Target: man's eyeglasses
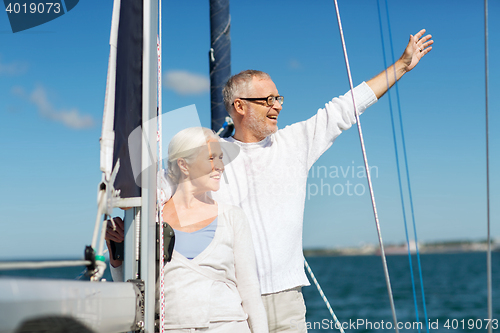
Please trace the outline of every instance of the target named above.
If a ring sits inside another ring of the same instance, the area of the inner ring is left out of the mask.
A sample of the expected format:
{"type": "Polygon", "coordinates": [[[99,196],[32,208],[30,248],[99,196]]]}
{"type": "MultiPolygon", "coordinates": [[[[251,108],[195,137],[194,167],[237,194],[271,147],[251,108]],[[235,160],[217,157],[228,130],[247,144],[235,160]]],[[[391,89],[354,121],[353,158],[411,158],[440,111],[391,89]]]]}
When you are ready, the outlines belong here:
{"type": "Polygon", "coordinates": [[[238,98],[242,100],[253,101],[266,101],[267,105],[270,106],[274,106],[275,102],[278,101],[280,105],[283,105],[284,99],[284,97],[282,96],[267,96],[269,97],[259,98],[238,98]]]}

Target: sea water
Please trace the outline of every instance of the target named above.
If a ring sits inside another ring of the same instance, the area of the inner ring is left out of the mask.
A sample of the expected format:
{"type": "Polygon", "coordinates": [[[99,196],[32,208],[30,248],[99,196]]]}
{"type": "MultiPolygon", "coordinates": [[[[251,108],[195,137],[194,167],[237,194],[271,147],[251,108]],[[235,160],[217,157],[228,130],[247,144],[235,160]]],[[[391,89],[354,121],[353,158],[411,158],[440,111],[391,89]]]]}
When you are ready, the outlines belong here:
{"type": "MultiPolygon", "coordinates": [[[[408,255],[388,256],[387,262],[394,300],[398,325],[401,332],[487,332],[486,325],[488,324],[487,293],[486,253],[461,253],[459,254],[430,254],[420,255],[424,296],[422,296],[417,257],[413,254],[412,259],[417,309],[415,305],[410,270],[408,255]],[[427,319],[424,309],[424,297],[427,319]]],[[[377,256],[339,256],[335,257],[306,257],[334,311],[346,332],[384,332],[395,331],[381,257],[377,256]]],[[[332,317],[314,285],[302,289],[307,306],[307,323],[310,332],[319,332],[336,331],[332,317]]],[[[493,331],[500,331],[500,276],[499,253],[492,253],[493,314],[493,331]]]]}
{"type": "MultiPolygon", "coordinates": [[[[412,256],[418,317],[415,307],[408,255],[387,256],[387,262],[400,332],[487,332],[487,290],[486,253],[461,253],[459,254],[425,254],[420,256],[427,318],[425,316],[418,269],[417,256],[412,256]]],[[[306,258],[339,320],[347,332],[394,332],[394,327],[389,299],[380,256],[340,256],[326,257],[320,256],[306,258]]],[[[302,288],[307,308],[307,325],[310,332],[338,332],[332,317],[314,285],[302,288]]],[[[86,279],[83,267],[30,270],[0,271],[0,275],[45,278],[86,279]]],[[[493,331],[500,331],[500,263],[500,253],[492,253],[493,299],[493,331]]],[[[111,281],[108,268],[104,277],[111,281]]],[[[291,329],[297,324],[291,321],[291,329]]]]}
{"type": "MultiPolygon", "coordinates": [[[[86,274],[86,266],[74,266],[72,267],[51,268],[37,269],[27,269],[5,270],[0,270],[0,277],[17,277],[35,279],[54,279],[77,280],[88,281],[91,279],[86,274]]],[[[107,267],[102,278],[108,281],[113,281],[109,269],[109,263],[107,263],[107,267]]],[[[80,258],[78,259],[59,259],[64,261],[73,260],[84,260],[80,258]]],[[[45,261],[60,261],[57,259],[49,259],[45,261]]],[[[36,262],[44,261],[46,260],[33,260],[36,262]]]]}

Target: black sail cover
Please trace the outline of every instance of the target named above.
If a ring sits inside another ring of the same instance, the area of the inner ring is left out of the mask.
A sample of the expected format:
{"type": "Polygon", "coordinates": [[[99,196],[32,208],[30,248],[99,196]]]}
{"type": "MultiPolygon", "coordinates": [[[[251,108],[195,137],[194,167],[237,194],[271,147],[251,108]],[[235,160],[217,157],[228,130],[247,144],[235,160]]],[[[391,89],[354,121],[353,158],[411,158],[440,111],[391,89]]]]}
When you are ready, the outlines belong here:
{"type": "MultiPolygon", "coordinates": [[[[120,159],[120,167],[114,183],[115,189],[120,190],[120,198],[141,197],[141,189],[135,181],[131,163],[140,164],[140,159],[131,160],[130,156],[128,139],[131,132],[142,125],[142,68],[143,46],[143,0],[121,0],[117,47],[114,129],[115,135],[113,158],[113,167],[120,159]]],[[[141,156],[140,152],[135,152],[133,156],[141,156]]],[[[140,143],[133,146],[141,147],[140,143]]]]}
{"type": "MultiPolygon", "coordinates": [[[[229,0],[210,0],[210,16],[211,38],[211,49],[209,53],[210,74],[211,88],[211,129],[217,132],[223,125],[228,114],[225,109],[222,96],[222,90],[231,74],[231,56],[230,23],[229,0]]],[[[224,137],[231,135],[232,127],[227,129],[220,135],[224,137]]]]}

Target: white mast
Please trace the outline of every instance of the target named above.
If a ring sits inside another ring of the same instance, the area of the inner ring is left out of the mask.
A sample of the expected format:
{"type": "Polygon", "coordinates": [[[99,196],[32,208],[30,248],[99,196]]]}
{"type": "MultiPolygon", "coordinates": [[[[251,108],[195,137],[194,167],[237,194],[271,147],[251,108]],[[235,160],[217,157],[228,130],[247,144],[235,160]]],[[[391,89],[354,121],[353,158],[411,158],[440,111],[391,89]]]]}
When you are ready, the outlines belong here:
{"type": "Polygon", "coordinates": [[[141,226],[141,255],[140,276],[145,286],[144,299],[144,307],[145,333],[154,333],[155,304],[156,245],[156,160],[157,150],[152,148],[157,146],[157,123],[156,119],[157,111],[157,57],[156,46],[158,26],[158,0],[146,0],[144,4],[143,57],[143,103],[142,107],[143,129],[142,160],[143,170],[141,176],[142,192],[141,226]]]}

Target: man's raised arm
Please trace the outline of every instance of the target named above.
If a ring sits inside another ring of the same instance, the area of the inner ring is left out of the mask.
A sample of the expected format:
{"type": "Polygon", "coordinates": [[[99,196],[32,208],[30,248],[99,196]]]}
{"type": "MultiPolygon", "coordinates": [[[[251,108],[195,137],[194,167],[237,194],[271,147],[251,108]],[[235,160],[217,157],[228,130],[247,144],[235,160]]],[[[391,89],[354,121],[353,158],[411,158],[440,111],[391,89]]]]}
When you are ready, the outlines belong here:
{"type": "Polygon", "coordinates": [[[382,97],[395,83],[398,80],[406,73],[412,70],[418,63],[422,57],[432,50],[433,39],[431,40],[432,36],[430,35],[423,36],[426,30],[424,28],[415,35],[410,35],[410,40],[403,54],[395,63],[385,70],[383,71],[373,78],[366,82],[378,98],[382,97]]]}

